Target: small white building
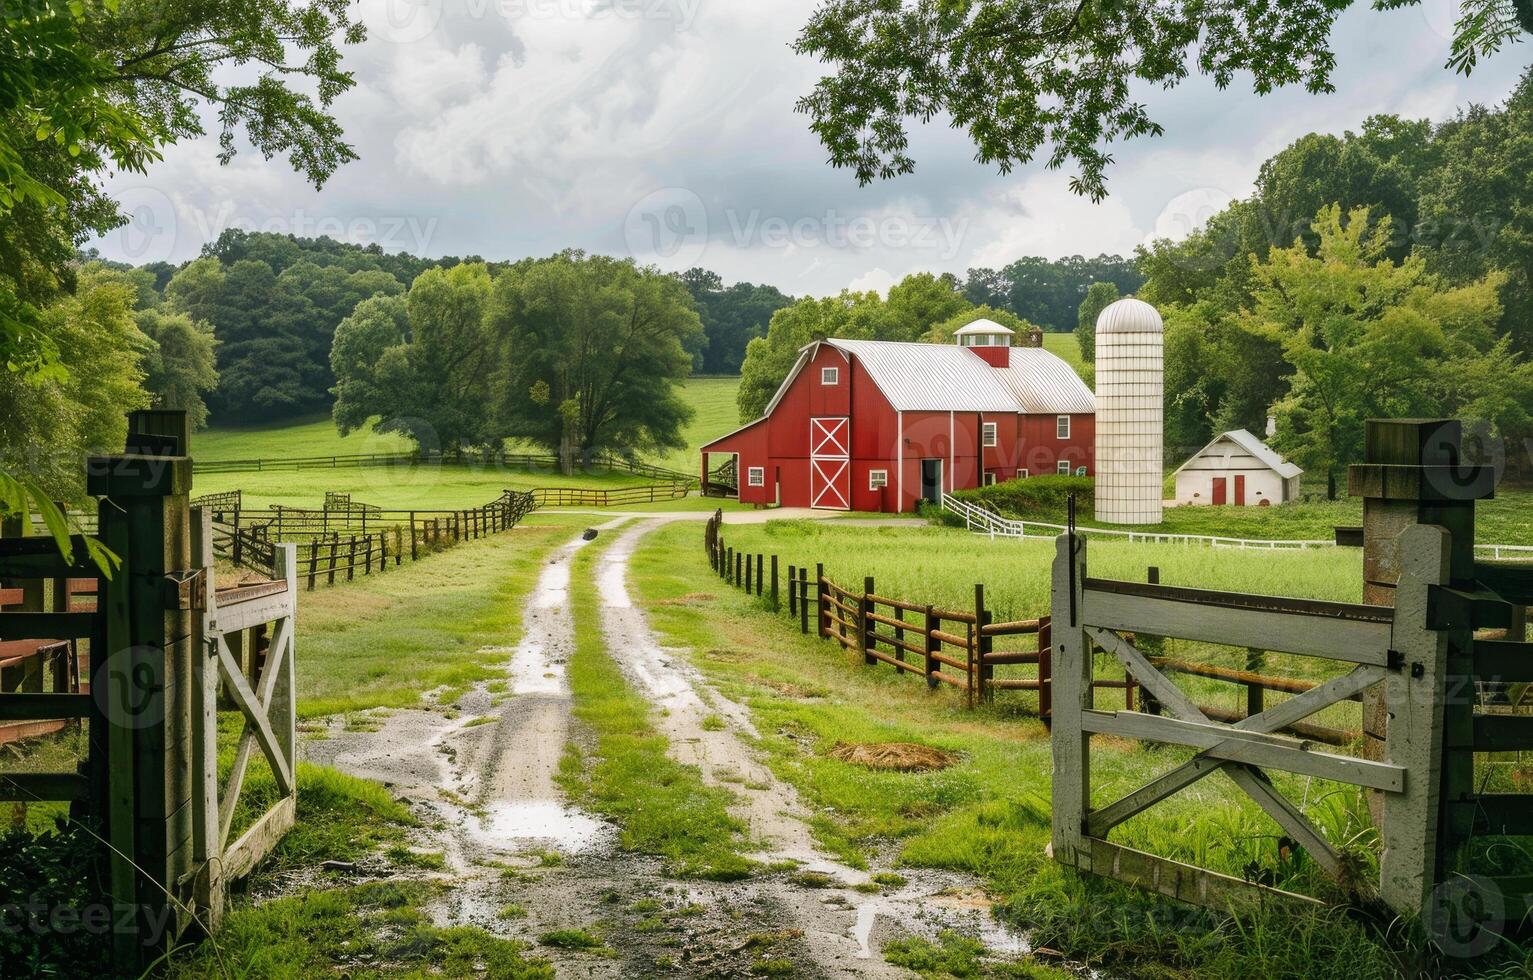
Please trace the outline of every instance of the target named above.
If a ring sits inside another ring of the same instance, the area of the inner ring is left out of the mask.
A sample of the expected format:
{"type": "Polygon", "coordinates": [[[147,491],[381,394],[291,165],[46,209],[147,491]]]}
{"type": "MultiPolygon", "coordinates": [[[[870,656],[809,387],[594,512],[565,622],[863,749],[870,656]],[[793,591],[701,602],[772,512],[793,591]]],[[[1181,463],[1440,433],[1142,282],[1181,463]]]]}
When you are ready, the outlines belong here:
{"type": "Polygon", "coordinates": [[[1295,500],[1299,497],[1301,469],[1283,458],[1249,431],[1242,429],[1224,432],[1175,471],[1175,498],[1178,505],[1222,505],[1267,506],[1295,500]]]}

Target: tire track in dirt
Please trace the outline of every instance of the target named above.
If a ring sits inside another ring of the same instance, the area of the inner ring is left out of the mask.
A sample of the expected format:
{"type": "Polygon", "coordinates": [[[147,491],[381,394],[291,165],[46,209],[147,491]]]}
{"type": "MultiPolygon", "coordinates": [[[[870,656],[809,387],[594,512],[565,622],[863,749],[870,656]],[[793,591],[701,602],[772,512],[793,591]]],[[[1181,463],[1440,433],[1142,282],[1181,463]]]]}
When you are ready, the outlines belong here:
{"type": "Polygon", "coordinates": [[[739,802],[732,812],[746,823],[762,850],[752,856],[766,863],[789,861],[830,876],[838,887],[809,890],[777,877],[739,883],[782,910],[785,920],[802,932],[811,959],[831,976],[909,976],[883,960],[880,946],[891,938],[912,934],[930,937],[940,929],[959,926],[982,935],[999,953],[1026,953],[1026,941],[995,924],[985,903],[966,909],[951,897],[975,892],[973,880],[949,873],[901,871],[908,884],[892,894],[871,896],[854,888],[871,880],[871,873],[852,868],[828,856],[813,838],[808,823],[811,814],[793,786],[780,780],[755,755],[744,739],[758,737],[748,709],[717,692],[685,658],[685,652],[664,648],[627,590],[627,567],[643,536],[679,517],[645,520],[625,530],[599,559],[597,582],[607,649],[637,686],[657,707],[657,724],[669,740],[674,759],[699,768],[706,783],[734,790],[739,802]],[[726,719],[725,728],[703,725],[710,714],[726,719]]]}

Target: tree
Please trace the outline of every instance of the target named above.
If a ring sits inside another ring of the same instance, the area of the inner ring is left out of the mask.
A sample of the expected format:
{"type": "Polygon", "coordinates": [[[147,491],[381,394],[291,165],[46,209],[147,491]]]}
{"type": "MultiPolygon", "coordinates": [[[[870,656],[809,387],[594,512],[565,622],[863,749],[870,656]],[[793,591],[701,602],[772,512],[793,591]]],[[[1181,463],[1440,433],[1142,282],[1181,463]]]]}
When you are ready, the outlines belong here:
{"type": "Polygon", "coordinates": [[[793,300],[772,286],[740,282],[725,288],[721,277],[710,271],[695,267],[680,276],[696,304],[704,330],[694,354],[694,371],[710,374],[739,374],[748,341],[764,334],[771,315],[793,300]]]}
{"type": "MultiPolygon", "coordinates": [[[[1045,148],[1051,169],[1073,162],[1072,190],[1098,201],[1105,196],[1110,143],[1163,132],[1144,105],[1133,100],[1134,85],[1174,87],[1195,69],[1225,89],[1240,71],[1249,71],[1257,94],[1300,83],[1310,92],[1330,92],[1335,56],[1329,44],[1334,21],[1352,0],[1326,0],[1305,4],[1276,4],[1261,0],[1170,0],[1164,3],[1091,3],[1071,0],[827,0],[818,7],[796,41],[795,50],[835,65],[797,105],[828,150],[833,166],[851,168],[861,184],[913,171],[906,120],[946,115],[954,128],[966,129],[981,163],[995,163],[1004,174],[1045,148]]],[[[1533,5],[1520,0],[1464,0],[1447,64],[1467,74],[1482,57],[1533,29],[1533,5]]],[[[1416,0],[1378,0],[1381,8],[1411,6],[1416,0]]]]}
{"type": "Polygon", "coordinates": [[[1505,308],[1502,330],[1511,334],[1517,349],[1533,353],[1533,188],[1533,176],[1527,164],[1533,141],[1533,70],[1526,72],[1505,104],[1496,110],[1474,105],[1440,127],[1435,140],[1440,165],[1422,178],[1422,224],[1441,236],[1426,257],[1432,269],[1456,281],[1467,281],[1500,269],[1508,278],[1502,294],[1505,308]]]}
{"type": "Polygon", "coordinates": [[[1075,338],[1083,360],[1087,363],[1095,363],[1095,328],[1097,319],[1104,309],[1120,298],[1117,286],[1109,282],[1094,282],[1088,288],[1086,294],[1079,307],[1075,332],[1075,338]]]}
{"type": "Polygon", "coordinates": [[[911,328],[892,314],[882,297],[875,292],[859,293],[844,290],[839,296],[822,298],[807,297],[774,313],[766,335],[750,341],[742,368],[741,383],[736,395],[742,422],[759,418],[773,395],[792,369],[802,348],[813,341],[830,338],[851,339],[914,340],[918,337],[905,334],[911,328]]]}
{"type": "Polygon", "coordinates": [[[1510,352],[1509,341],[1494,334],[1501,312],[1496,296],[1500,276],[1453,288],[1431,274],[1419,255],[1397,263],[1389,259],[1390,219],[1371,221],[1366,207],[1353,210],[1344,222],[1338,206],[1323,208],[1312,227],[1318,243],[1313,256],[1301,240],[1288,249],[1275,249],[1254,270],[1254,303],[1237,318],[1242,330],[1279,343],[1294,373],[1287,393],[1273,408],[1279,425],[1275,444],[1303,467],[1326,474],[1329,497],[1335,498],[1338,474],[1350,462],[1361,458],[1364,423],[1369,418],[1457,415],[1468,409],[1495,412],[1486,419],[1501,436],[1516,437],[1526,432],[1533,405],[1533,370],[1510,352]]]}
{"type": "Polygon", "coordinates": [[[75,294],[56,300],[41,311],[39,324],[57,353],[58,371],[43,373],[8,372],[0,376],[0,468],[36,487],[48,500],[79,501],[84,497],[82,458],[88,454],[119,451],[126,436],[126,411],[149,406],[150,400],[143,388],[141,361],[150,344],[134,323],[132,287],[109,273],[89,269],[81,271],[75,294]]]}
{"type": "Polygon", "coordinates": [[[970,308],[972,304],[963,296],[959,280],[950,274],[936,276],[929,273],[916,273],[907,276],[888,290],[887,308],[896,325],[894,329],[898,335],[887,339],[917,340],[929,335],[933,326],[970,308]]]}
{"type": "Polygon", "coordinates": [[[208,410],[202,396],[217,386],[216,343],[212,328],[181,313],[170,313],[155,309],[144,309],[135,313],[135,323],[150,343],[143,360],[144,386],[151,396],[151,407],[185,410],[193,429],[206,427],[208,410]]]}
{"type": "Polygon", "coordinates": [[[566,473],[603,451],[629,455],[642,451],[684,448],[682,428],[693,414],[675,388],[690,372],[689,342],[703,330],[686,288],[677,278],[622,260],[570,251],[502,274],[495,287],[488,323],[495,337],[502,370],[495,383],[498,393],[497,432],[557,451],[566,473]]]}

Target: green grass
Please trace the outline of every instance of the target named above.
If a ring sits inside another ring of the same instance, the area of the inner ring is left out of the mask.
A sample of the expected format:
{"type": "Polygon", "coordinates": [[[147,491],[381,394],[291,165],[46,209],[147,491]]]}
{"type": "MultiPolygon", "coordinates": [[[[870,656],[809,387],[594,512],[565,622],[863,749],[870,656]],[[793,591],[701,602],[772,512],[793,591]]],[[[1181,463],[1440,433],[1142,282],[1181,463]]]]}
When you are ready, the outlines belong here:
{"type": "Polygon", "coordinates": [[[402,978],[491,976],[516,980],[552,980],[555,971],[546,960],[526,956],[527,944],[498,938],[478,929],[465,927],[438,928],[420,908],[436,893],[432,885],[405,881],[390,881],[322,891],[309,891],[236,910],[228,916],[216,937],[188,951],[179,951],[171,958],[166,973],[173,978],[232,976],[293,980],[326,975],[402,978]]]}
{"type": "MultiPolygon", "coordinates": [[[[722,690],[750,708],[767,762],[780,777],[793,782],[814,811],[812,827],[823,845],[853,864],[892,850],[906,866],[954,869],[977,876],[1001,899],[1001,912],[1033,940],[1116,975],[1379,979],[1400,974],[1407,940],[1383,936],[1341,914],[1274,907],[1231,916],[1189,908],[1110,881],[1067,872],[1043,855],[1050,836],[1052,750],[1042,723],[1005,704],[969,712],[951,691],[934,692],[890,670],[865,667],[830,643],[798,635],[785,618],[717,582],[703,560],[697,528],[673,527],[654,532],[635,557],[630,579],[667,645],[690,648],[696,663],[722,690]],[[835,760],[828,752],[839,742],[913,741],[960,754],[960,763],[943,771],[906,774],[870,771],[835,760]]],[[[1209,779],[1158,805],[1115,831],[1116,841],[1239,876],[1248,865],[1289,889],[1335,898],[1338,890],[1305,857],[1282,858],[1275,825],[1228,783],[1209,779]]],[[[1019,562],[994,558],[983,565],[959,538],[941,535],[917,557],[910,538],[870,539],[870,546],[852,554],[850,539],[826,539],[823,554],[875,571],[900,564],[904,584],[941,590],[932,561],[965,583],[977,567],[1010,578],[1019,562]]],[[[1367,873],[1373,843],[1360,793],[1277,775],[1275,781],[1330,837],[1355,855],[1367,873]]],[[[1145,750],[1122,740],[1097,739],[1093,771],[1094,799],[1101,806],[1189,757],[1180,749],[1145,750]]],[[[1240,578],[1246,586],[1262,583],[1262,565],[1244,554],[1200,550],[1172,581],[1240,578]]],[[[1333,571],[1316,592],[1331,593],[1361,577],[1356,565],[1345,575],[1333,571]]],[[[941,965],[949,953],[912,947],[903,955],[941,965]]],[[[1304,579],[1302,569],[1289,567],[1287,584],[1304,579]]],[[[1092,567],[1095,574],[1114,574],[1107,560],[1092,567]]]]}
{"type": "Polygon", "coordinates": [[[297,660],[300,717],[315,717],[371,708],[417,706],[423,692],[442,686],[458,692],[477,682],[503,676],[495,667],[509,658],[505,652],[487,652],[482,648],[514,646],[520,635],[524,601],[548,555],[570,537],[571,524],[539,523],[462,545],[346,584],[302,593],[298,615],[297,660]]]}
{"type": "Polygon", "coordinates": [[[1073,332],[1062,333],[1047,332],[1043,333],[1044,349],[1059,357],[1079,373],[1088,367],[1081,356],[1080,348],[1073,332]]]}
{"type": "Polygon", "coordinates": [[[571,602],[576,643],[568,665],[576,719],[594,735],[594,748],[588,755],[572,742],[560,764],[559,783],[579,803],[614,820],[622,827],[621,844],[627,850],[664,856],[673,875],[716,880],[732,880],[748,876],[754,865],[738,853],[744,842],[742,824],[727,812],[734,797],[727,790],[705,786],[698,770],[669,758],[667,739],[652,725],[650,704],[633,689],[604,647],[600,625],[600,612],[592,578],[595,559],[602,545],[584,548],[576,557],[572,574],[571,602]]]}
{"type": "Polygon", "coordinates": [[[193,458],[206,461],[244,459],[289,458],[379,453],[408,452],[414,443],[399,434],[375,432],[371,426],[342,437],[327,413],[279,423],[244,427],[215,426],[192,435],[193,458]]]}
{"type": "MultiPolygon", "coordinates": [[[[789,564],[812,568],[824,562],[827,577],[847,587],[860,589],[865,576],[873,575],[878,594],[958,609],[973,609],[975,584],[986,586],[986,603],[998,620],[1025,619],[1048,613],[1051,565],[1056,551],[1053,540],[990,539],[960,529],[916,524],[894,527],[849,526],[835,521],[800,520],[723,526],[721,534],[726,546],[748,553],[777,554],[784,577],[789,564]]],[[[1276,552],[1210,548],[1202,545],[1157,545],[1094,539],[1088,545],[1088,563],[1092,576],[1145,582],[1149,566],[1158,567],[1164,584],[1357,602],[1361,600],[1361,551],[1357,549],[1319,549],[1276,552]]],[[[667,531],[684,538],[690,533],[694,561],[705,561],[700,530],[667,531]]]]}
{"type": "MultiPolygon", "coordinates": [[[[1334,540],[1334,527],[1362,525],[1362,499],[1345,498],[1334,501],[1310,500],[1270,507],[1196,506],[1166,508],[1161,525],[1111,525],[1113,529],[1153,531],[1163,533],[1225,536],[1267,540],[1334,540]]],[[[1481,543],[1533,544],[1533,489],[1501,486],[1493,499],[1476,503],[1476,540],[1481,543]]],[[[960,497],[982,499],[1009,516],[1057,524],[1066,523],[1067,515],[1063,505],[1022,510],[1007,506],[1009,483],[995,487],[959,493],[960,497]]],[[[1088,501],[1077,514],[1080,526],[1108,527],[1095,521],[1088,501]]],[[[1040,483],[1053,478],[1042,477],[1027,481],[1040,483]]]]}
{"type": "Polygon", "coordinates": [[[738,428],[741,424],[736,398],[740,381],[739,377],[702,377],[689,380],[682,389],[683,398],[694,410],[694,417],[682,431],[688,447],[684,450],[650,455],[648,459],[656,464],[692,473],[697,472],[700,462],[698,447],[738,428]]]}

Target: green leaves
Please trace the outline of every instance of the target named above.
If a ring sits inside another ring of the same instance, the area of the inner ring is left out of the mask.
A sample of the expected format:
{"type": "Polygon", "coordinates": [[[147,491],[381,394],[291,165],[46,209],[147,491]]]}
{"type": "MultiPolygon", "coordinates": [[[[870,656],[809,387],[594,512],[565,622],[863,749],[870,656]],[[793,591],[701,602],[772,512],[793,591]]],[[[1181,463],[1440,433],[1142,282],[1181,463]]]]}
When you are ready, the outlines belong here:
{"type": "MultiPolygon", "coordinates": [[[[1105,195],[1110,143],[1162,133],[1144,105],[1130,100],[1131,86],[1142,81],[1172,88],[1196,70],[1224,88],[1246,73],[1258,95],[1296,84],[1312,92],[1330,92],[1336,59],[1330,45],[1331,27],[1353,0],[1277,3],[1266,0],[1172,0],[1160,3],[1077,0],[825,0],[802,29],[794,49],[833,66],[798,105],[829,152],[832,165],[853,170],[860,184],[913,171],[906,123],[947,115],[953,128],[966,130],[981,163],[994,163],[1003,174],[1041,153],[1050,169],[1073,163],[1079,171],[1068,181],[1073,192],[1099,202],[1105,195]]],[[[1467,74],[1476,62],[1533,29],[1533,0],[1465,0],[1447,65],[1467,74]]],[[[1374,0],[1378,9],[1413,6],[1421,0],[1374,0]]]]}
{"type": "MultiPolygon", "coordinates": [[[[6,516],[20,518],[25,526],[29,522],[34,509],[41,519],[66,562],[74,561],[73,532],[66,514],[39,488],[0,469],[0,511],[6,516]]],[[[109,580],[120,565],[120,558],[91,536],[81,536],[90,559],[109,580]]]]}

